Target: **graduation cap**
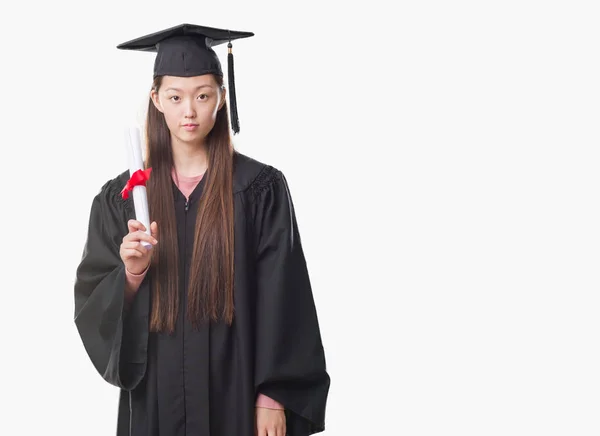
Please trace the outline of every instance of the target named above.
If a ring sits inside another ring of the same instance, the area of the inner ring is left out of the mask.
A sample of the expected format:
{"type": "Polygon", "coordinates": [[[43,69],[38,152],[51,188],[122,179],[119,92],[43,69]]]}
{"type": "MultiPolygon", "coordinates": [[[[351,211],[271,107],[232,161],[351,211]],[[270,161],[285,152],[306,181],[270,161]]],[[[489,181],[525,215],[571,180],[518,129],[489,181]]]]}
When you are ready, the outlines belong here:
{"type": "Polygon", "coordinates": [[[231,122],[234,133],[239,133],[239,123],[235,91],[233,54],[232,53],[232,40],[254,36],[252,32],[237,31],[207,27],[190,24],[183,24],[128,41],[117,46],[118,49],[157,52],[154,65],[154,77],[165,75],[188,77],[207,74],[223,75],[220,62],[212,47],[228,42],[228,73],[231,122]]]}

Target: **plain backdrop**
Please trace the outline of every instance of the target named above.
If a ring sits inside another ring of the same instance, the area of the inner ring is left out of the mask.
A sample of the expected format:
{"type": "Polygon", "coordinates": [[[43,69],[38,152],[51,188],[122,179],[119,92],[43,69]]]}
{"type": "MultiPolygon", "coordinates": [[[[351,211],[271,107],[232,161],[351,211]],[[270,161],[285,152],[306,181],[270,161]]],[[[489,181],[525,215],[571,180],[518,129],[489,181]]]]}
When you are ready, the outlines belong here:
{"type": "MultiPolygon", "coordinates": [[[[1,258],[0,435],[115,435],[118,392],[94,371],[73,323],[73,282],[85,240],[91,202],[103,183],[127,168],[122,128],[143,120],[155,55],[116,50],[118,43],[185,22],[255,32],[255,37],[234,43],[241,133],[234,138],[238,150],[283,171],[290,184],[311,277],[332,384],[328,403],[325,435],[471,436],[600,435],[599,156],[600,79],[598,10],[596,2],[572,1],[307,1],[137,2],[9,2],[0,14],[1,258]]],[[[227,48],[216,49],[225,66],[227,48]]]]}

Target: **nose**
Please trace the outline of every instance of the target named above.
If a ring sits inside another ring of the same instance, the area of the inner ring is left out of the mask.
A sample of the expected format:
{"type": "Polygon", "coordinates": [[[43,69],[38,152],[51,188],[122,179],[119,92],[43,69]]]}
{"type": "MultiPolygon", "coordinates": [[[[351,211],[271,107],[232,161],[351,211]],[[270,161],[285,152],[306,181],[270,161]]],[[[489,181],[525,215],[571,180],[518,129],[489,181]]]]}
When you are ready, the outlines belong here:
{"type": "Polygon", "coordinates": [[[189,100],[187,100],[187,105],[186,103],[185,108],[184,117],[187,119],[192,119],[196,117],[196,113],[193,104],[193,102],[189,100]]]}

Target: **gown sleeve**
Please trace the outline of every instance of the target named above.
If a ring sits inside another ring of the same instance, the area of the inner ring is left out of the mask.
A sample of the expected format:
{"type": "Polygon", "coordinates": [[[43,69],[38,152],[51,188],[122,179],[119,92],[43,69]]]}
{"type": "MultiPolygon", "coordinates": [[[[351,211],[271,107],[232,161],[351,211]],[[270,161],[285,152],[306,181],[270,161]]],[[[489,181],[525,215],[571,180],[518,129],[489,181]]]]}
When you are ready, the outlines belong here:
{"type": "Polygon", "coordinates": [[[92,363],[100,375],[109,383],[122,389],[131,390],[137,386],[145,374],[148,337],[148,301],[149,287],[147,277],[141,284],[129,308],[125,308],[125,286],[126,280],[125,267],[119,255],[120,244],[127,233],[127,220],[132,217],[119,195],[118,187],[114,180],[104,185],[92,203],[86,242],[81,260],[77,268],[74,289],[74,320],[85,349],[92,363]]]}
{"type": "Polygon", "coordinates": [[[257,391],[281,403],[285,407],[287,434],[291,436],[304,436],[324,431],[325,427],[325,410],[330,383],[315,305],[293,205],[287,182],[284,175],[278,170],[273,169],[270,182],[258,197],[256,219],[257,243],[257,286],[255,387],[257,391]]]}

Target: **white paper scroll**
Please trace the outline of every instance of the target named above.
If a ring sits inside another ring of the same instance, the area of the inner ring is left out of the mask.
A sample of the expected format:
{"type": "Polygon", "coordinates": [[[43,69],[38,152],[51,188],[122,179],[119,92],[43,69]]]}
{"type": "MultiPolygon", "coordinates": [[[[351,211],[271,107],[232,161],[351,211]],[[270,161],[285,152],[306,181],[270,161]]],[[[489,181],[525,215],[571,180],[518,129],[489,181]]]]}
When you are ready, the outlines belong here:
{"type": "MultiPolygon", "coordinates": [[[[126,143],[127,147],[130,176],[136,171],[141,169],[144,170],[144,166],[142,157],[141,138],[139,127],[131,127],[126,130],[125,135],[126,143]]],[[[145,186],[135,186],[132,192],[136,218],[139,221],[145,226],[147,234],[151,234],[150,228],[149,211],[147,195],[147,191],[145,186]]],[[[142,245],[148,249],[152,246],[149,242],[141,241],[142,245]]]]}

